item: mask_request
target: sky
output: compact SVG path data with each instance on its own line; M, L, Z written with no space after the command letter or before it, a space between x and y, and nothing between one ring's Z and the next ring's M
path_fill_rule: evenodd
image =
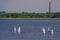
M49 1L51 1L51 11L54 12L60 12L60 7L59 3L60 5L60 0L0 0L0 11L13 12L23 12L21 11L28 12L48 12L49 8Z

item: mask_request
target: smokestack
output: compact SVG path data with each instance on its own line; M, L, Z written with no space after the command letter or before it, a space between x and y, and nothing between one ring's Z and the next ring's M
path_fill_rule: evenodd
M51 13L51 1L49 1L49 13Z

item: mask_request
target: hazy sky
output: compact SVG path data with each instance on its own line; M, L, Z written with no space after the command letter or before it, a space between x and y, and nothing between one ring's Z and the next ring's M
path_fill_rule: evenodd
M48 10L49 6L49 0L0 0L0 11L15 12L23 12L21 11L30 12L47 12L49 9ZM52 8L52 12L60 12L60 0L51 0Z

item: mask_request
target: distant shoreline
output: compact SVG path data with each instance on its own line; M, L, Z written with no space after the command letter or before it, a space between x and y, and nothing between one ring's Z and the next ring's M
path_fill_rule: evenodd
M16 19L21 20L31 20L29 19L36 20L60 20L60 18L0 18L0 20L3 19L4 20L5 19L12 20Z

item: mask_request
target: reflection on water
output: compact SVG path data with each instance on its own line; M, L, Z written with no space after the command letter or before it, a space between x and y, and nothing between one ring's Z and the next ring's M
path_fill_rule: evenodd
M60 34L59 36L60 32L59 29L60 31L60 20L0 20L0 40L60 40ZM48 32L48 27L52 28L54 30L54 34L55 35L51 36L51 32ZM17 31L16 32L15 34L14 32L14 27L16 27L16 30L19 30L18 29L20 25L21 29L21 33L19 34L18 35L18 31ZM46 31L45 36L43 35L42 28L44 27Z

